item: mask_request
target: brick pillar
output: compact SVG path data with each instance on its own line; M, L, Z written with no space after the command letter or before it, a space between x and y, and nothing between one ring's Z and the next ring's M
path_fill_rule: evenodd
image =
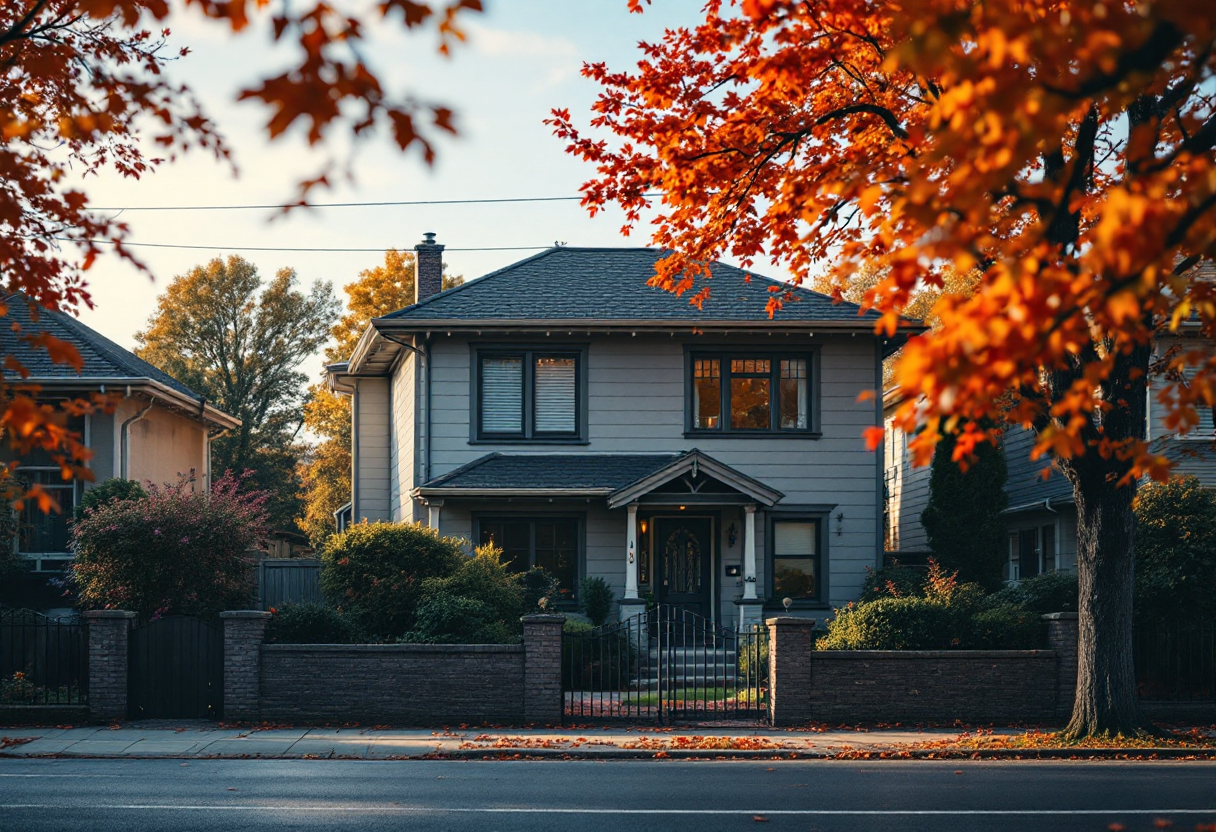
M113 721L127 719L127 709L129 642L129 632L136 616L134 612L118 610L94 610L83 613L88 626L89 705L92 719L96 721Z
M814 648L813 639L814 619L785 616L767 619L769 634L769 676L768 703L770 723L775 727L797 726L813 719L811 700L811 661Z
M1057 654L1057 684L1056 719L1069 720L1074 707L1078 672L1078 614L1074 612L1059 612L1042 616L1048 623L1048 646Z
M524 654L524 719L526 723L556 725L560 724L563 714L561 675L562 628L565 621L565 615L539 614L522 617Z
M224 668L223 718L230 720L250 720L258 718L260 711L260 655L266 627L272 613L252 610L221 611L224 640Z

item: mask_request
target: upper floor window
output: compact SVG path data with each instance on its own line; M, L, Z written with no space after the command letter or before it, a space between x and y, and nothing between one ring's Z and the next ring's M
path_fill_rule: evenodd
M687 426L689 432L731 434L814 432L813 394L814 355L810 353L799 354L691 353L689 357L689 399Z
M476 356L477 384L476 440L537 441L578 441L583 438L586 420L581 391L585 352L493 349L479 351Z

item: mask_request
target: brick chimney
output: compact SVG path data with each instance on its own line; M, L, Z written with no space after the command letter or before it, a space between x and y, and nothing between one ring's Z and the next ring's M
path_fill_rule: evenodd
M440 292L442 288L442 254L444 250L444 246L435 242L435 232L425 232L424 241L415 245L416 259L415 304L420 302Z

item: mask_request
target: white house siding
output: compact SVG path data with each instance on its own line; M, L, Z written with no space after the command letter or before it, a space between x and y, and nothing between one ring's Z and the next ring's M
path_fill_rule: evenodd
M890 551L923 552L928 550L928 540L920 519L928 500L930 471L930 466L913 467L906 434L894 428L892 421L887 419L884 440L884 463L886 467L885 484L890 515L891 530Z
M390 396L392 407L392 457L390 467L390 492L391 516L394 521L414 522L419 516L410 494L411 490L420 483L417 479L417 392L416 357L406 350L395 366L392 375Z
M779 506L830 505L843 521L832 520L828 540L830 601L836 606L858 597L867 567L877 564L881 547L880 488L881 455L866 450L861 433L877 421L874 402L858 402L860 392L874 389L877 360L875 341L869 337L784 336L696 339L696 347L740 349L820 348L819 406L822 436L817 439L779 437L746 439L684 438L684 341L670 336L622 335L527 339L518 343L554 347L588 345L588 446L543 446L502 443L470 444L470 379L472 356L469 339L439 335L432 343L432 477L437 477L490 452L523 453L643 453L676 452L696 448L786 494ZM610 522L589 509L588 540L617 537L623 548L623 520ZM471 528L454 506L444 506L443 532L466 534ZM758 522L758 565L764 565L763 522ZM767 594L767 575L758 575L762 594ZM485 343L504 343L504 338L485 338Z
M356 521L366 519L370 521L391 519L390 490L390 409L389 380L385 378L358 378L353 403L353 437L355 477L353 515Z

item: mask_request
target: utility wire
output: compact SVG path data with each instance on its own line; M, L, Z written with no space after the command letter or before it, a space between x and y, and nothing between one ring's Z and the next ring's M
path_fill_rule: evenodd
M282 247L236 246L226 246L123 242L122 247L127 248L132 247L220 251L294 252L331 253L381 253L394 248L401 251L409 250L410 246L393 246L373 248ZM538 251L547 249L553 246L512 246L508 247L445 247L445 251L472 252L505 251ZM101 245L118 245L114 241L93 239L86 242ZM84 242L62 237L54 237L53 239L65 242Z
M417 206L468 205L500 204L509 203L535 203L582 200L582 196L556 196L552 197L532 197L398 201L343 202L295 204L194 205L160 206L92 207L88 210L101 211L194 211L283 209L300 207L321 208L382 207ZM660 197L662 193L646 193L644 197Z

